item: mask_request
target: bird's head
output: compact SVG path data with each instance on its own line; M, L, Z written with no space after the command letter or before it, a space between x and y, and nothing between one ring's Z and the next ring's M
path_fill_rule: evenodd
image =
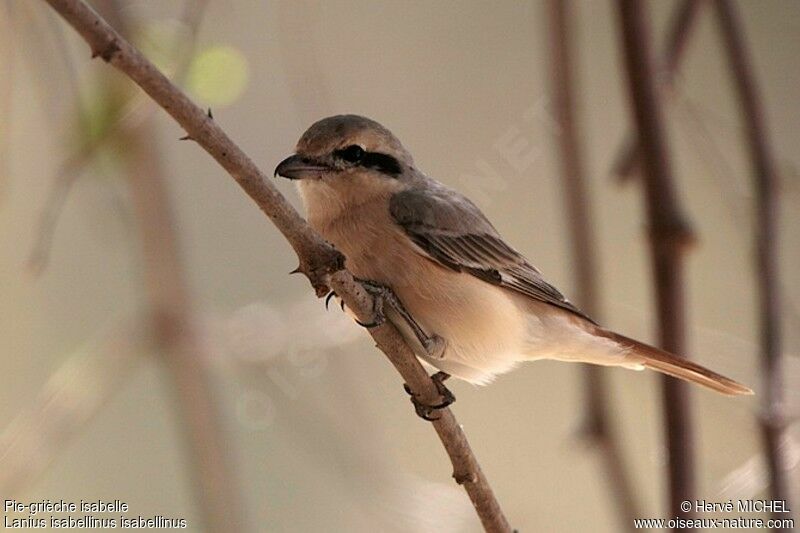
M389 194L403 189L413 174L413 161L410 154L390 131L375 121L356 115L338 115L323 119L313 124L302 136L296 145L296 153L283 160L275 169L275 175L297 181L300 191L310 215L311 211L322 206L315 204L328 203L333 208L344 208L379 194Z

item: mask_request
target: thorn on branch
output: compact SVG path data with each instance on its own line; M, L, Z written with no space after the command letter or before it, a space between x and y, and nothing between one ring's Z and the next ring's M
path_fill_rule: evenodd
M303 273L309 280L316 293L317 297L321 298L327 295L330 291L328 284L328 279L330 275L345 268L345 258L343 254L331 246L323 250L315 250L313 254L307 258L301 258L299 267L291 273L299 272Z
M110 62L115 54L120 51L119 45L116 39L114 39L108 43L108 45L102 50L93 50L91 55L92 59L93 59L99 56L106 62Z
M195 140L188 134L179 138L180 141L193 140Z
M209 119L213 120L214 117L213 116L211 108L207 108L207 115Z
M477 477L474 472L463 472L462 473L456 472L453 473L453 477L457 484L462 485L469 483L474 483L477 481Z

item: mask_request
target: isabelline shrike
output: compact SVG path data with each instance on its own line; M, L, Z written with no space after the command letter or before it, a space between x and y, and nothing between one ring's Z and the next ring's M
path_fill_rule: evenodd
M648 368L731 395L752 394L749 388L694 363L599 326L563 296L520 253L506 243L482 212L467 198L419 171L409 153L389 130L368 118L343 114L318 121L303 134L296 147L296 153L279 164L274 173L296 181L311 225L346 256L346 267L359 278L390 288L400 301L387 311L387 317L399 328L419 357L443 372L476 384L485 384L522 361L546 359L639 369Z

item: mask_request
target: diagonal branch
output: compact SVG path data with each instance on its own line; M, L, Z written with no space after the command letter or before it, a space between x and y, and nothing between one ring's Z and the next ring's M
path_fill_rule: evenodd
M368 321L372 318L373 299L344 267L344 257L312 229L253 162L227 135L210 116L195 104L136 49L101 18L82 0L46 0L88 43L94 56L98 56L128 76L148 94L184 128L188 135L213 157L237 182L271 220L293 247L300 261L299 270L308 277L318 295L324 295L330 286L362 321ZM464 486L486 530L508 533L511 529L459 425L450 409L442 409L440 418L432 423L452 462L456 481ZM440 398L437 388L396 329L388 322L370 331L378 346L387 356L421 402L435 404Z
M765 387L760 419L769 474L771 497L776 500L790 501L788 473L787 420L784 379L784 362L781 347L781 307L778 250L779 242L778 231L779 209L778 189L779 185L770 143L766 118L744 37L742 23L736 6L726 0L715 0L714 6L740 105L746 140L749 147L755 195L756 230L754 247L755 251L762 359Z
M559 143L562 181L572 250L572 262L575 267L576 301L590 316L598 317L599 309L595 239L592 229L592 214L584 175L582 153L577 131L575 94L577 85L573 77L574 62L571 8L573 0L549 0L552 97L560 134L556 136ZM642 516L619 441L612 427L610 401L611 391L607 385L607 370L593 365L583 365L585 396L584 433L600 452L612 496L617 506L617 516L622 530L633 529L635 518Z
M690 36L695 24L698 12L706 0L682 0L681 4L675 10L672 16L668 30L666 50L658 74L658 88L662 97L669 96L672 92L674 82ZM627 181L632 177L639 166L641 156L639 144L634 133L630 133L624 141L614 161L612 173L622 183Z
M660 346L675 354L686 354L686 327L683 261L685 253L693 240L693 231L679 203L673 180L650 46L650 34L648 20L644 11L646 5L639 0L618 0L621 33L630 100L642 158L643 182L650 239L658 315ZM681 501L694 499L693 441L689 400L686 384L667 376L663 378L663 402L668 457L670 506L667 512L687 516L680 508Z

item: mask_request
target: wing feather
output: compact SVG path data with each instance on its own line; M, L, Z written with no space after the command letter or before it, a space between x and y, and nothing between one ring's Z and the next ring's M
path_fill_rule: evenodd
M390 211L394 220L429 258L454 271L465 272L487 282L510 289L534 299L566 310L592 322L594 322L570 302L553 286L544 279L541 273L520 254L505 242L497 231L474 204L463 196L432 180L425 183L425 187L415 188L395 194L390 200Z

